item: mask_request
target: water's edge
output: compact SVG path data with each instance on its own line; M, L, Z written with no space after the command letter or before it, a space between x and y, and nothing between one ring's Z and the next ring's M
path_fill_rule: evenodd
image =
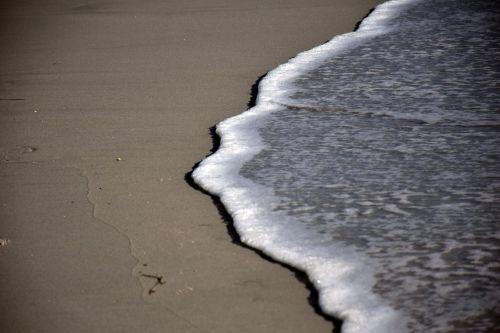
M325 258L320 252L329 251L330 245L318 252L304 254L304 248L289 249L284 242L291 236L300 244L300 240L296 236L301 234L299 227L289 228L290 224L285 223L276 225L268 222L276 220L276 215L272 216L272 193L267 189L255 184L239 175L240 168L265 147L257 131L272 112L282 107L274 102L287 94L287 83L312 68L324 58L364 41L388 32L387 22L394 16L420 0L393 0L376 7L368 17L363 20L356 31L335 37L327 43L302 53L268 73L260 82L255 106L241 114L225 120L217 125L216 133L221 139L219 149L200 163L192 173L192 177L195 183L214 196L218 197L234 221L234 226L242 242L272 258L305 272L318 292L320 307L328 315L345 321L343 332L355 332L371 330L377 331L377 327L390 327L397 332L404 323L398 323L397 316L394 310L387 306L372 307L374 303L383 303L369 291L370 281L355 279L356 271L346 271L342 261ZM365 298L366 304L354 304L350 293L344 290L366 290ZM325 276L321 267L338 272L335 277ZM284 221L289 217L282 216ZM333 307L331 299L335 300Z
M226 227L227 231L232 243L253 252L259 256L264 260L280 266L292 272L297 281L303 285L309 293L307 300L309 304L313 309L316 314L332 324L333 329L332 333L341 333L343 321L324 313L319 304L319 296L318 292L309 278L306 272L284 262L280 262L258 249L245 244L236 230L232 216L228 212L226 208L219 197L207 191L195 182L193 177L193 173L200 165L201 161L192 166L192 170L185 174L184 178L187 184L197 191L209 196L217 210L219 215ZM215 153L220 147L221 138L216 132L216 126L209 127L209 133L212 140L212 147L207 157ZM262 75L256 82L252 88L251 99L248 105L250 109L254 106L257 95L257 87L261 80L266 75Z

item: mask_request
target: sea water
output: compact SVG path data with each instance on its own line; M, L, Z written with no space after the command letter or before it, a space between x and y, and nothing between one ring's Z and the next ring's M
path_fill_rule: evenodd
M344 320L342 332L481 332L500 331L500 119L500 4L494 0L393 0L380 6L364 20L356 32L337 37L326 44L301 54L267 75L260 85L256 107L217 126L223 142L219 151L204 161L194 174L195 180L208 190L219 196L233 218L243 241L280 260L306 271L320 294L320 304L325 312Z

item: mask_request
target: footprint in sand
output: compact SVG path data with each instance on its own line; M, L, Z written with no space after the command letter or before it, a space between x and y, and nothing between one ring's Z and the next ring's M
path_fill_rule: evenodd
M33 146L23 145L25 146L19 146L8 150L1 160L3 162L23 162L23 155L30 154L35 152L38 151L38 148Z

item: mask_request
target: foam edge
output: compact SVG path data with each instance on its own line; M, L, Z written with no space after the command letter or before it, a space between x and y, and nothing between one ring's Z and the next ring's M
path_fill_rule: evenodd
M370 292L374 280L367 277L363 267L353 267L349 259L353 254L330 244L318 245L310 252L303 252L311 249L306 246L299 246L309 242L296 224L290 223L291 217L279 216L272 212L273 198L271 191L239 175L239 171L244 164L265 148L258 131L272 112L279 109L282 102L293 88L290 83L293 79L315 67L323 59L330 57L376 36L390 32L390 19L408 7L422 0L392 0L378 6L360 25L357 31L337 36L325 44L299 54L294 58L270 71L260 83L256 106L236 116L227 119L217 125L216 131L222 140L219 149L201 162L192 175L194 181L207 191L219 197L234 221L234 226L244 243L263 252L276 260L289 264L305 272L319 293L319 302L322 309L326 314L344 320L343 331L348 333L367 332L404 332L404 323L395 311ZM339 253L338 258L332 259L323 253ZM287 239L294 238L294 247L287 246Z

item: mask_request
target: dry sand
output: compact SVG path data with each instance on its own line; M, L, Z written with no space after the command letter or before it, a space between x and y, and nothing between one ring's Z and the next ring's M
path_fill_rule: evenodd
M212 199L189 185L184 176L213 148L208 129L221 120L246 110L251 88L257 78L299 52L326 41L334 35L352 30L357 22L380 0L211 0L175 1L155 0L63 1L7 1L0 3L0 223L0 332L330 332L333 323L317 314L307 300L314 297L295 272L264 259L254 252L234 243Z

